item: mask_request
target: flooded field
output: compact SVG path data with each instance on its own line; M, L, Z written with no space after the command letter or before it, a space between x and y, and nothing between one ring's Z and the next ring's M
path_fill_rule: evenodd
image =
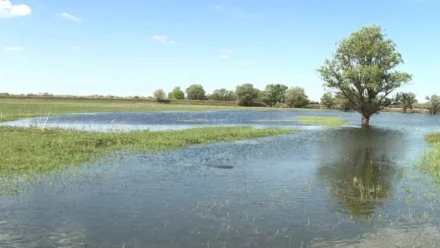
M260 127L310 127L298 121L297 116L329 116L342 117L348 121L343 127L328 129L314 128L278 137L194 146L169 152L127 155L120 160L95 165L54 177L49 176L34 182L20 178L16 179L18 186L9 191L4 190L0 198L0 247L251 247L440 247L439 217L440 209L440 190L414 168L423 153L429 148L424 139L424 134L440 129L440 117L418 114L382 113L372 118L372 128L365 129L359 128L360 118L358 114L333 111L215 111L201 112L123 113L89 114L31 119L7 124L20 125L54 126L107 131L116 127L122 130L143 129L157 130L178 129L200 126L241 125Z
M33 118L5 123L6 125L19 126L52 127L73 128L81 130L96 131L116 131L120 130L124 131L148 129L152 131L177 130L199 127L220 126L252 126L257 128L268 127L289 127L316 128L317 126L306 125L297 118L300 116L333 116L339 112L329 111L205 111L201 112L183 111L170 111L168 112L132 113L106 113L86 114Z

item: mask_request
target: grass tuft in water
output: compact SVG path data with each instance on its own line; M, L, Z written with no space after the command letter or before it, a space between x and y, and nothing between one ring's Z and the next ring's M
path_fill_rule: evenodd
M378 182L377 181L377 185L371 184L373 185L365 185L361 178L355 177L353 179L353 190L354 190L358 193L360 198L363 199L378 199L380 195L384 193L382 190L383 190L383 186Z
M305 124L316 124L331 127L337 127L341 126L347 122L342 118L334 117L310 116L299 116L298 118L300 121L301 122Z
M184 147L195 144L257 138L288 133L295 130L283 129L255 129L248 127L218 127L200 128L177 131L152 132L146 131L119 132L115 133L77 131L73 130L27 128L9 127L0 127L0 176L5 176L17 174L31 174L65 169L70 166L82 164L99 160L105 155L116 152L121 153L159 151Z
M428 173L432 176L433 181L438 185L440 186L440 132L435 132L437 133L431 133L426 135L425 138L428 143L431 144L433 149L428 152L424 154L419 165L419 167L423 172Z

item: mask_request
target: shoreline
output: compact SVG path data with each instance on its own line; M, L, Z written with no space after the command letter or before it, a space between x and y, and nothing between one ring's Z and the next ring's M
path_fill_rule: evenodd
M285 129L277 128L257 129L249 127L210 127L189 129L174 131L165 131L151 132L147 130L126 132L93 132L51 128L43 129L24 127L16 127L0 126L0 133L0 173L0 177L13 175L34 174L62 171L68 167L84 165L104 158L113 159L110 154L114 152L131 153L163 151L186 147L196 144L202 144L252 139L281 135L300 131L295 129Z

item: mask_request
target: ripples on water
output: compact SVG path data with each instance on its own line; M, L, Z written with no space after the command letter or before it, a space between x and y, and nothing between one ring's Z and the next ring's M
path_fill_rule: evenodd
M48 178L44 184L30 183L20 195L1 195L0 210L0 247L394 247L435 246L434 242L439 241L437 207L427 196L427 188L412 177L418 174L412 170L413 164L426 149L422 134L437 129L439 118L426 115L405 115L397 113L382 113L372 119L373 128L365 129L350 127L316 130L257 140L194 146L165 153L133 154L111 164L102 164L83 169L80 176L71 177L69 171L57 178ZM126 113L66 116L49 118L46 125L92 122L98 125L119 122L133 127L141 125L152 126L190 124L228 125L299 126L294 121L297 115L324 115L319 111L302 112L296 111L223 111L219 112L177 112L140 114ZM326 111L326 115L340 116L352 123L359 123L358 114Z

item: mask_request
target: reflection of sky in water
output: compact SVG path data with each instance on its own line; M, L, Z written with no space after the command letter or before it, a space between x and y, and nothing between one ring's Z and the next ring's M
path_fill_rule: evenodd
M300 122L298 116L320 116L339 117L343 118L348 122L343 126L359 127L361 118L358 113L334 111L321 111L317 110L309 111L305 110L297 111L286 111L207 111L195 112L173 111L163 112L109 113L81 114L24 119L17 121L6 123L0 123L0 125L51 127L73 128L82 130L105 131L118 129L125 130L150 129L151 131L172 130L176 130L204 126L252 126L260 128L263 127L286 127L288 128L303 127L315 129L317 125L307 125ZM437 130L440 125L440 117L423 114L408 114L385 112L372 117L371 123L374 127L379 128L405 130L409 130L413 133L425 133L431 130Z
M429 247L429 242L438 240L439 204L427 204L426 187L413 179L417 172L411 169L413 163L428 148L423 139L424 133L438 128L437 117L425 115L405 115L397 113L384 113L374 117L372 124L376 126L369 129L353 128L317 129L286 135L261 139L193 146L173 151L130 155L111 163L105 162L80 170L82 174L72 178L68 172L59 177L48 177L47 183L29 185L22 195L0 196L0 247L85 247L127 247L209 247L251 247L388 247L392 245ZM127 128L149 128L156 130L171 128L186 128L210 125L240 125L261 127L306 127L295 123L278 123L273 120L291 120L300 115L319 115L319 111L299 112L249 112L243 113L201 113L107 114L55 117L46 123L46 127L53 125L79 125L70 123L94 123L96 129L117 127L117 123ZM384 191L378 193L374 199L362 199L359 192L352 190L352 177L361 178L364 186L381 184ZM341 116L354 124L360 119L356 113L324 112ZM408 193L412 191L417 201L408 203ZM409 176L402 175L406 168ZM371 221L365 220L373 213ZM190 124L183 120L194 120ZM260 120L271 120L264 124Z
M267 125L245 124L221 124L216 125L202 124L180 124L160 125L162 124L154 125L145 125L115 124L89 124L73 123L75 124L59 123L33 124L27 121L14 121L16 122L3 123L3 125L13 126L20 127L25 127L52 128L75 129L75 130L90 131L104 132L115 131L127 131L142 130L157 131L180 130L194 128L210 127L223 126L249 126L255 128L298 128L308 130L318 129L322 126L310 125L292 125L288 126L284 125Z
M292 118L288 115L284 116L279 114L279 112L255 112L247 113L227 112L221 111L217 112L213 111L205 111L203 112L169 112L147 113L110 113L88 114L82 114L63 116L43 117L31 118L4 123L0 123L0 125L5 125L25 127L33 126L41 128L46 127L62 128L89 131L120 131L143 130L147 129L151 131L181 130L191 128L221 126L250 126L256 128L298 128L310 130L315 129L319 129L320 125L310 125L301 123L298 119Z

